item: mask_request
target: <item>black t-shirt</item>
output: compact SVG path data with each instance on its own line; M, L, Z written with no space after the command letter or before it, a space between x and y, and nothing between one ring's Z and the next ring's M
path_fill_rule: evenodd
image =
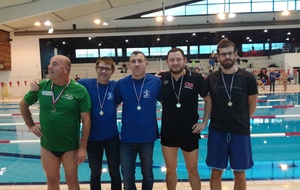
M231 98L232 106L228 106L229 99L222 79L221 70L213 72L208 76L206 80L208 86L210 90L210 94L212 98L212 110L210 119L210 123L209 127L213 129L218 129L237 134L247 135L250 134L250 117L249 113L248 96L258 94L258 92L256 80L253 74L247 71L241 69L237 69L239 70L234 74L234 78L232 86ZM230 95L230 88L233 74L223 74L227 90Z
M193 125L197 123L199 118L198 111L198 100L199 94L202 97L208 96L209 92L205 80L200 73L194 73L187 69L186 68L186 73L183 77L179 101L182 107L178 108L175 106L178 102L175 91L179 97L179 90L182 76L177 81L172 78L170 72L163 73L161 78L162 82L162 118L161 137L164 138L174 139L191 140L199 139L201 135L192 133L192 129ZM173 88L172 81L174 82L175 92Z

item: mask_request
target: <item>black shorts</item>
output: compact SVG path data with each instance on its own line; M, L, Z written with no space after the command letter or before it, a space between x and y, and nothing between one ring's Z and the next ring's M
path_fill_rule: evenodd
M196 149L199 149L199 141L198 139L194 140L189 140L177 139L161 138L161 143L163 146L172 147L178 147L187 152L191 152Z
M66 152L53 151L49 151L58 158L61 158L64 154Z

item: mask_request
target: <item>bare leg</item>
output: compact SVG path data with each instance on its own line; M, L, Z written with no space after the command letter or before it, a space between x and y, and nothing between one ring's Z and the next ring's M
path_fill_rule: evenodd
M68 189L73 190L79 190L78 173L78 166L76 162L75 163L76 151L68 151L62 156L62 160L65 172L66 180L67 186L68 184Z
M185 159L185 162L188 173L190 186L191 186L192 190L201 190L201 182L200 177L198 171L198 149L197 149L190 152L182 151Z
M221 184L223 170L212 169L211 173L210 186L211 190L220 190L222 189Z
M177 182L177 174L176 172L177 166L178 148L176 147L172 147L162 146L162 149L164 158L166 165L166 179L167 189L170 190L176 190Z
M234 183L234 190L246 190L246 182L245 171L234 171L235 180Z
M49 151L41 147L41 157L42 165L46 175L47 181L48 190L59 190L60 178L60 168L61 160L62 159L58 158Z

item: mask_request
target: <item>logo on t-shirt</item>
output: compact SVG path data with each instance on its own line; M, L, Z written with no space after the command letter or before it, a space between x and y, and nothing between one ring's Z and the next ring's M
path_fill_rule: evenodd
M110 92L108 92L107 96L107 100L113 100L113 94Z
M70 94L66 94L61 97L65 98L69 100L72 100L73 98L74 97Z
M184 88L191 89L193 89L193 83L185 82L184 84Z
M43 90L42 93L42 95L47 96L52 96L53 92L51 91L47 91Z
M143 93L143 98L150 98L150 91L147 89L145 89Z
M165 80L164 83L165 85L168 84L169 80Z

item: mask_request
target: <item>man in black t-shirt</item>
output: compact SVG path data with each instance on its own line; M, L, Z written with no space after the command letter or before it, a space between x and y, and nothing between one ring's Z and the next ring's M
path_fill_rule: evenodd
M176 189L177 181L177 172L176 174L178 151L180 147L184 156L186 167L188 172L189 180L192 189L201 189L201 183L198 171L198 155L200 132L206 127L209 117L211 109L211 100L207 86L205 81L201 74L192 72L186 67L185 68L186 59L182 50L178 48L173 48L168 53L166 61L170 71L161 73L162 87L162 116L161 141L163 154L166 165L166 178L167 188L170 190ZM198 96L203 97L205 103L203 121L199 123L198 106Z
M221 184L223 171L228 168L228 161L230 162L230 166L234 174L234 189L246 189L246 180L245 171L253 166L251 141L250 134L250 117L255 112L257 101L257 95L258 93L256 80L253 74L242 69L240 69L234 64L237 56L235 44L226 38L225 38L219 42L217 50L217 55L222 67L221 69L210 74L206 79L212 100L212 108L209 127L209 132L207 146L208 149L206 163L212 169L210 181L210 186L212 190L221 189Z

